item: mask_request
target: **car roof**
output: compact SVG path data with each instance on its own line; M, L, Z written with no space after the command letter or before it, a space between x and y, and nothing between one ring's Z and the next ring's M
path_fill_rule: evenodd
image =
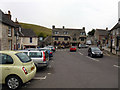
M20 52L41 52L43 51L35 50L20 50Z
M4 51L0 51L0 53L12 54L21 53L18 51L10 51L6 50Z

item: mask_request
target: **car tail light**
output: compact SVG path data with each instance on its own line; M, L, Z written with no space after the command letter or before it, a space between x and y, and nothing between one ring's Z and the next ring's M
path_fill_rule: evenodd
M49 53L52 54L52 52Z
M55 51L55 48L54 49Z
M45 52L43 52L43 61L46 61Z
M26 75L27 73L28 75L26 68L24 67L22 69Z

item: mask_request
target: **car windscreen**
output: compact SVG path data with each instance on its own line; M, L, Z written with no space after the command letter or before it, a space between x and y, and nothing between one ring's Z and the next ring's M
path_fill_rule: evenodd
M92 48L92 51L100 51L100 49L96 47L97 48Z
M32 58L42 58L42 52L29 52L29 57Z
M16 55L23 63L30 62L32 60L24 53L17 53Z

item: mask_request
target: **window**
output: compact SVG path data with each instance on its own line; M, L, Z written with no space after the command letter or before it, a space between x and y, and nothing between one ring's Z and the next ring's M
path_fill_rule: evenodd
M67 32L66 30L64 33L65 35L69 33Z
M82 36L81 41L84 41L84 38Z
M116 32L117 35L119 35L119 29L117 29Z
M55 37L55 40L58 40L58 37Z
M76 41L78 39L74 38L73 37L73 41Z
M30 37L30 43L32 43L32 37Z
M67 41L69 39L66 37L63 39Z
M13 60L11 56L4 54L0 54L0 64L13 64Z
M57 31L55 31L54 34L59 34L59 32Z
M83 32L81 32L80 35L85 35L85 33Z
M10 26L9 25L8 32L8 36L12 36L12 31Z
M42 57L42 53L40 52L30 52L29 55L31 58L41 58Z
M24 53L17 53L16 55L23 63L30 62L32 60Z

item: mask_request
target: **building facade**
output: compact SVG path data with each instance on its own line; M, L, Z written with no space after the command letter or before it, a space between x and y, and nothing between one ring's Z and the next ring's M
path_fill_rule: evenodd
M96 44L104 46L108 43L108 38L109 32L108 28L104 29L96 29L94 35Z
M32 29L25 29L21 28L20 30L19 28L19 36L18 45L18 49L22 49L31 48L37 48L38 44L38 37L37 36Z
M110 46L112 50L113 49L120 50L120 21L110 30L109 39L109 48Z
M63 25L63 28L55 28L54 24L52 27L52 45L60 47L62 46L67 47L74 46L78 46L80 44L85 44L86 42L86 36L85 27L82 28L84 29L77 29L65 28Z
M15 25L14 23L11 19L11 14L9 10L8 13L9 14L4 14L0 9L0 17L1 15L0 22L0 50L14 50L15 48L14 44L15 45L14 33L15 27Z

